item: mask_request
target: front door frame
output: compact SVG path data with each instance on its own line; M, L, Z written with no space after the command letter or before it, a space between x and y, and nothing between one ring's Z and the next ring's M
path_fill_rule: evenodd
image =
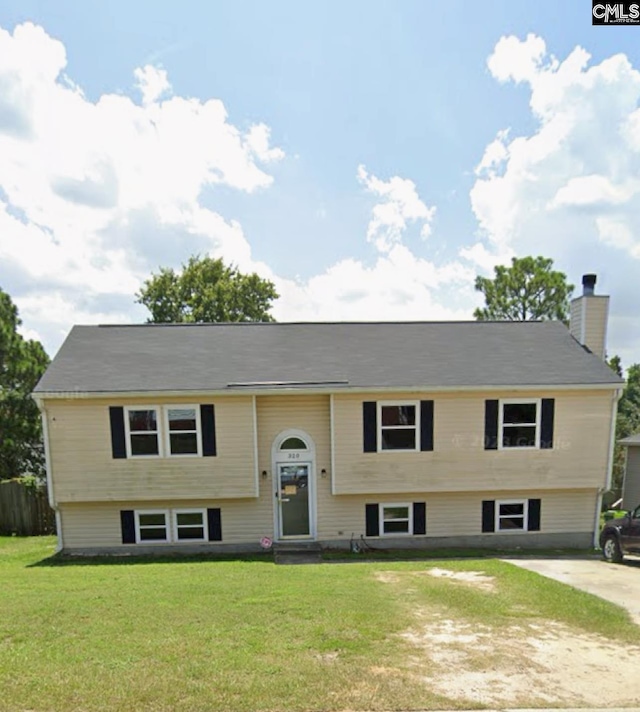
M315 443L307 432L297 429L288 429L278 434L272 444L272 485L273 503L274 541L302 541L317 540L317 505L316 472L316 456ZM280 482L279 465L291 465L296 463L308 465L309 469L309 524L310 534L306 536L293 536L283 537L281 530L279 491ZM299 438L307 444L307 450L280 450L282 443L287 439L293 437Z

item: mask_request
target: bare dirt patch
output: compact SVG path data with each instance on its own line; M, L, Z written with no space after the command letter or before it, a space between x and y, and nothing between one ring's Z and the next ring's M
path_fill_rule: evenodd
M471 585L482 590L491 592L495 591L495 577L486 575L482 572L474 571L451 571L446 569L432 568L420 573L425 574L438 578L444 578L453 582L458 582Z
M495 591L495 578L478 571L452 571L435 567L420 571L403 572L385 571L376 572L375 577L380 581L384 583L393 584L407 581L413 579L422 578L427 576L437 578L442 578L452 582L466 584L485 591Z
M432 691L468 706L481 705L496 707L569 706L573 707L640 706L640 646L618 643L614 640L578 631L558 622L527 618L521 623L497 628L453 619L428 607L415 606L412 611L416 623L401 635L414 649L407 662L409 671ZM406 592L413 590L411 584L427 576L449 581L453 585L471 586L488 593L497 593L495 578L478 571L458 572L433 567L419 572L383 571L376 573L377 580L388 585L401 585ZM375 668L373 674L385 674L382 668Z
M621 645L598 636L578 633L558 623L526 624L495 631L488 627L463 623L431 614L428 621L402 635L415 646L416 654L411 657L410 664L414 671L433 691L457 700L495 706L538 705L628 706L640 703L639 646Z

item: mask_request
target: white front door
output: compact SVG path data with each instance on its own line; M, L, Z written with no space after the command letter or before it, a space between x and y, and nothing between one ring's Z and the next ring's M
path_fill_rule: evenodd
M276 494L278 505L279 534L282 539L289 538L293 539L308 538L312 536L311 517L311 463L298 463L292 464L277 463L277 489Z

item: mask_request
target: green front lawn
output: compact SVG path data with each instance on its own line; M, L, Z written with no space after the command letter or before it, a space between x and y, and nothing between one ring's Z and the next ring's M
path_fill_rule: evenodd
M330 563L301 566L277 566L268 560L113 560L60 563L45 560L54 551L52 538L0 538L0 709L62 712L106 710L163 711L447 709L461 705L433 693L412 670L409 660L417 652L406 639L396 635L416 625L416 610L500 628L521 621L558 621L617 640L639 642L639 630L621 609L596 598L496 560ZM428 576L411 576L434 565L456 571L481 571L497 579L492 592Z

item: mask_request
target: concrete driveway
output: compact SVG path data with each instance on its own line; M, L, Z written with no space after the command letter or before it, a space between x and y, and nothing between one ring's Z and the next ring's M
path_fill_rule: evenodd
M509 563L535 572L593 594L627 609L635 623L640 625L640 557L625 557L624 564L611 564L595 559L503 559Z

